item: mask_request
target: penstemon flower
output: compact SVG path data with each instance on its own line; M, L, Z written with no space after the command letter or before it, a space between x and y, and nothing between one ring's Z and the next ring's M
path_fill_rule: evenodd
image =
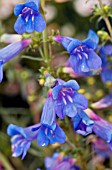
M76 165L74 165L74 164L76 160L71 158L70 159L70 155L68 155L65 157L60 153L54 153L52 157L46 157L45 160L45 164L46 170L64 170L62 169L71 170L80 170L80 167Z
M106 108L112 105L112 93L110 93L98 101L94 103L93 102L91 106L94 108L99 109L101 109Z
M15 125L11 124L8 126L7 131L8 135L13 137L12 138L11 140L12 146L12 156L17 157L21 155L23 160L25 156L27 152L27 151L30 147L31 143L33 140L37 140L38 145L42 147L44 147L48 145L49 144L53 144L57 142L61 143L61 144L65 142L66 138L66 136L62 129L60 128L56 122L56 116L54 108L54 102L51 93L50 93L43 108L42 116L41 119L40 124L36 124L32 126L25 128L19 127Z
M49 144L53 144L57 142L62 143L64 143L66 139L66 136L62 129L60 128L56 122L56 116L54 104L54 100L53 100L51 92L49 92L48 97L44 106L43 109L41 120L40 122L41 126L39 130L39 132L37 136L38 145L44 147L48 145ZM34 128L33 130L35 130Z
M23 4L16 5L14 9L14 14L19 17L18 18L16 22L15 23L14 27L15 31L19 34L24 34L22 33L26 32L30 33L34 31L34 30L38 32L42 32L45 29L46 25L45 21L42 15L40 14L39 9L40 4L40 0L25 0L27 1Z
M10 124L7 129L7 134L12 137L11 141L12 147L12 155L13 157L17 157L21 155L22 155L22 159L24 159L24 157L25 157L28 150L30 148L31 142L37 138L37 135L38 131L32 131L32 127L33 129L36 125L36 129L38 125L38 129L40 127L39 123L37 126L37 124L26 128L24 128L11 124Z
M79 74L80 73L84 72L84 73L88 72L92 70L97 70L101 68L102 61L101 61L100 57L96 54L95 50L97 47L97 46L99 39L97 35L91 30L88 35L88 38L82 41L82 42L74 38L67 37L61 36L54 36L54 40L62 44L67 51L68 51L70 55L69 62L71 67L73 68L74 72Z
M94 121L93 129L92 129L95 134L106 141L109 145L112 150L112 123L110 123L97 115L92 111L92 110L88 109L85 111L87 115L88 115L90 119Z
M11 44L2 49L0 49L0 83L2 81L3 77L3 65L10 60L20 53L21 51L31 43L31 39L24 39L26 40L19 41Z
M66 115L70 117L73 117L77 115L80 110L83 110L87 108L88 106L88 100L81 94L75 91L80 89L78 88L80 88L78 84L75 80L70 80L67 82L65 82L61 80L61 81L57 79L57 85L52 88L52 92L53 98L55 102L55 106L56 114L57 114L59 118L64 119L64 118Z

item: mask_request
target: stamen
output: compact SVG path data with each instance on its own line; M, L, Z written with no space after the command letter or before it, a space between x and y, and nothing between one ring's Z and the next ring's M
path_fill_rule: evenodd
M63 91L62 94L64 97L66 95Z
M65 105L67 105L67 103L64 97L62 97L62 99Z
M25 19L27 23L28 22L29 16L28 15Z
M88 58L88 54L84 52L83 53L86 58L87 60Z
M78 53L78 58L79 56L80 60L82 60L82 56Z
M71 96L67 95L68 100L72 103L73 103L73 98L72 100Z
M45 133L47 136L48 132L48 128L45 129Z
M34 14L32 17L32 23L34 20Z

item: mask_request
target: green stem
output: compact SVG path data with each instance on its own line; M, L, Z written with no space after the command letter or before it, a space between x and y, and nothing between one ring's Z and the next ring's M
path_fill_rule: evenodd
M110 34L110 39L112 42L112 28L110 22L108 18L108 16L104 16L103 18L105 22L107 27ZM98 0L99 2L100 7L103 13L103 7L102 0Z
M104 20L106 24L111 37L111 42L112 40L112 28L109 20L107 16L106 17L105 15Z
M42 61L44 59L40 58L37 58L29 56L24 56L23 54L22 58L33 60L38 61Z
M47 36L46 29L45 29L42 34L43 34L43 46L44 52L45 62L47 63L49 59L48 51L47 46Z
M45 59L44 54L40 46L39 48L38 48L41 56L44 61Z
M13 168L5 156L0 152L0 160L5 168L7 170L15 170Z

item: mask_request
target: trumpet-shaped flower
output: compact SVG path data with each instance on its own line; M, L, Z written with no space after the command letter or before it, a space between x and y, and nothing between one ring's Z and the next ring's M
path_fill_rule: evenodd
M99 109L106 108L112 105L112 93L109 94L103 98L98 101L94 103L93 102L91 106L94 108Z
M93 112L92 110L88 109L84 112L86 112L90 119L92 119L94 122L93 128L93 132L98 136L103 139L109 144L111 149L112 149L112 124L105 120L100 117Z
M36 127L36 128L38 127L39 129L40 125L41 124L36 125L38 124L25 128L24 128L11 124L10 124L7 129L7 131L8 135L12 137L11 141L12 147L12 155L13 157L17 157L21 155L22 155L22 159L24 159L24 157L25 157L28 150L30 148L31 142L37 138L37 135L38 131L32 131L32 128Z
M25 0L27 1L23 4L16 5L14 9L14 14L19 17L18 18L16 21L14 26L15 30L18 34L24 34L22 33L26 32L30 33L34 31L34 30L38 32L42 32L45 29L46 25L45 21L42 15L40 14L39 9L40 4L40 0Z
M26 40L16 42L11 44L6 47L2 49L0 49L0 83L2 81L3 77L3 65L10 60L20 53L21 51L31 43L31 39L24 39Z
M66 139L66 136L62 129L60 128L56 122L56 116L54 104L54 100L53 100L51 92L50 93L50 94L46 101L45 106L44 104L42 115L41 120L40 122L41 126L38 133L37 137L38 145L44 147L48 145L49 144L53 144L57 142L62 143L64 143ZM32 130L34 131L37 129L35 128Z
M50 97L49 95L44 106L40 123L26 128L19 127L15 125L12 125L12 124L8 126L7 132L9 136L12 136L11 142L12 144L12 156L17 157L21 155L23 160L25 156L27 152L27 151L30 147L31 143L33 140L37 140L39 146L44 147L48 145L49 144L53 144L57 142L62 143L64 143L66 139L66 136L62 129L60 128L56 122L56 116L54 108L54 102L51 94L50 92Z
M96 33L91 30L90 29L88 36L88 38L82 41L82 42L77 39L68 37L59 36L55 36L54 39L55 40L63 45L65 49L69 52L70 56L69 60L71 68L72 67L74 71L74 72L78 74L84 72L88 72L92 70L97 70L101 68L102 61L101 61L100 57L96 54L95 49L97 48L97 44L99 40L97 35L96 34Z
M58 79L58 84L52 88L52 92L53 98L55 102L55 106L56 114L57 114L59 118L64 119L64 118L66 115L70 117L72 117L76 116L76 115L80 109L83 110L87 108L88 106L88 102L86 98L81 94L75 91L78 90L80 88L78 84L75 80L71 80L67 82L61 81L63 80L59 81Z

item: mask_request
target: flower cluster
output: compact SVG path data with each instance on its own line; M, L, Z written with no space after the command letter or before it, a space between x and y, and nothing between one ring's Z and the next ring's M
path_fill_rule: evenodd
M13 156L17 157L18 156L23 155L22 157L23 159L26 154L27 150L29 149L30 145L33 140L37 139L38 145L42 147L44 147L48 145L49 144L53 144L57 142L61 144L65 142L66 138L66 136L62 129L59 126L56 121L56 114L60 119L64 119L65 116L68 116L72 118L77 121L74 122L75 126L77 126L81 119L88 128L93 126L94 122L91 120L89 118L83 111L84 110L88 107L88 102L86 98L82 95L79 93L75 91L79 89L79 87L78 83L74 80L71 80L67 82L64 82L64 81L60 79L56 79L54 83L54 85L48 93L48 96L44 105L40 122L41 123L27 128L23 128L13 125L9 125L8 129L7 131L8 135L13 136L12 140L12 142ZM24 147L24 143L28 143L28 147ZM91 131L87 132L91 134ZM18 150L20 151L18 155ZM17 138L14 141L13 139ZM15 128L15 127L16 127L16 131Z
M88 101L86 97L77 91L81 88L80 87L76 80L71 80L65 81L61 79L57 78L56 79L47 73L46 78L45 86L49 86L48 96L42 110L42 114L41 116L40 123L24 128L11 124L8 126L7 131L8 135L12 137L11 139L12 149L12 156L16 157L21 156L23 160L25 156L31 145L32 141L37 140L38 146L45 147L51 144L59 143L62 144L66 141L66 136L58 121L59 119L63 120L67 117L71 122L76 133L86 136L89 134L94 133L98 136L106 141L112 149L112 124L106 121L97 115L92 111L88 109ZM78 77L79 76L90 76L94 75L98 72L101 76L103 82L112 81L112 70L111 65L109 59L112 54L112 45L98 46L99 38L95 32L89 29L88 38L82 41L77 39L69 37L57 35L52 38L61 44L67 51L71 55L67 63L69 68L72 68L73 74ZM18 17L15 23L14 27L15 31L19 34L28 33L37 32L41 32L45 29L46 25L44 18L39 11L40 5L40 0L26 0L25 4L19 4L15 6L14 10L14 14ZM15 42L0 50L0 82L2 81L3 75L3 65L17 55L26 47L31 43L31 39L26 39L16 42ZM74 164L74 162L69 156L65 158L60 159L60 155L58 154L50 158L46 158L45 163L46 169L49 170L65 169L68 170L79 170L80 168ZM93 104L94 108L99 106L104 108L108 106L112 105L112 95L111 93L100 101ZM44 43L44 52L47 39Z

